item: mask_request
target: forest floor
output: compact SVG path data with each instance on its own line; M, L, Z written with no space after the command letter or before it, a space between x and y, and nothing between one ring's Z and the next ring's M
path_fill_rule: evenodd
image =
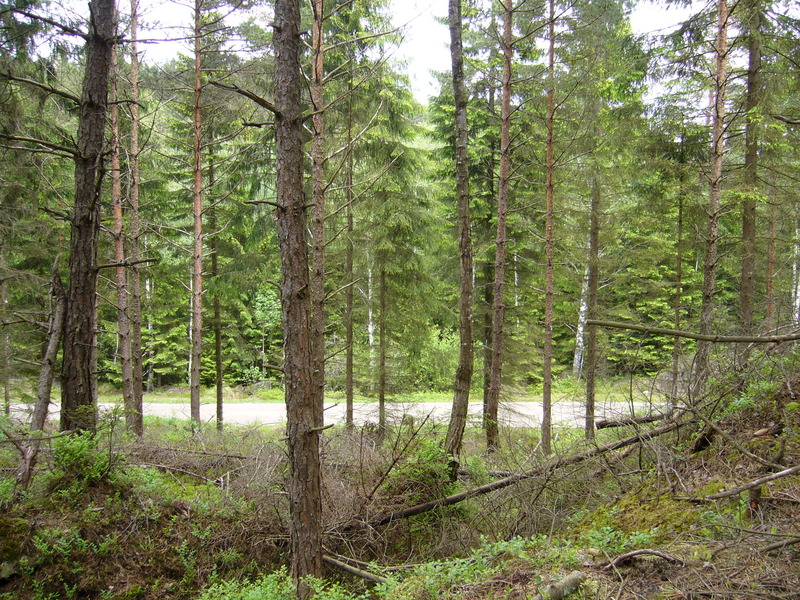
M558 428L554 455L542 457L536 428L503 428L500 450L487 454L479 427L468 429L457 481L450 481L448 460L440 448L446 426L440 418L406 420L381 433L373 426L328 429L323 436L326 576L332 584L319 585L319 600L473 598L550 598L612 599L800 598L800 405L795 393L800 381L784 363L780 380L770 373L760 382L717 381L691 406L660 422L601 429L594 443L583 442L580 429ZM186 421L148 417L143 440L131 439L115 412L103 418L98 435L54 437L43 443L41 460L29 489L22 491L12 482L20 457L12 441L24 428L6 420L0 458L0 599L41 600L53 598L122 599L284 600L288 543L285 458L282 427L230 426L221 434L211 426L193 432ZM406 516L405 508L438 500L414 516Z

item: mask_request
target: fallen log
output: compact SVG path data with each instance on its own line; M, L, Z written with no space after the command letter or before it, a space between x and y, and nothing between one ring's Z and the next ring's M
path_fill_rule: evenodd
M556 583L547 586L544 591L537 595L533 600L561 600L576 591L583 581L584 577L580 571L573 571L563 579Z
M653 415L627 418L612 420L614 419L607 419L596 421L595 425L596 429L612 428L633 425L644 424L658 421L663 419L668 415L659 414Z
M371 526L381 526L396 520L410 517L442 507L451 505L510 486L524 480L547 475L556 469L567 466L575 465L602 454L628 446L635 443L652 439L675 430L692 422L692 420L673 422L645 432L638 433L629 437L592 448L580 453L564 457L555 457L536 467L526 472L517 474L453 495L392 512L371 522Z
M336 559L328 555L323 554L322 558L324 562L336 567L346 572L371 582L380 584L381 583L386 583L387 579L364 570L350 565Z

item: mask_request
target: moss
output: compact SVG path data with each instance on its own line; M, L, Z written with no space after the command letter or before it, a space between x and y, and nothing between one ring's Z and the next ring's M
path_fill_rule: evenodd
M23 546L30 529L29 523L26 519L7 517L0 517L0 563L12 561L16 561L20 558Z
M699 515L693 505L666 497L651 499L631 496L618 501L615 505L615 513L614 526L625 533L644 532L661 532L658 537L662 537L667 534L678 533L688 531L697 524ZM654 538L655 542L661 540Z
M574 534L579 536L591 530L599 530L606 528L628 535L639 533L650 533L654 542L665 542L665 536L691 530L698 522L699 514L692 504L675 500L668 497L650 498L639 496L630 496L617 501L609 507L603 506L583 517L574 530Z

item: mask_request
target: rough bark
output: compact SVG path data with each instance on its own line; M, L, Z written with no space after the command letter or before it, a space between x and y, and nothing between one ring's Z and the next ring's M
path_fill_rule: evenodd
M716 61L713 84L712 125L712 147L710 171L709 201L707 208L707 222L700 323L700 334L710 335L713 329L714 317L714 298L716 291L716 277L718 257L719 223L721 208L720 198L723 174L725 119L725 100L727 69L727 33L728 11L727 0L718 0L717 16ZM710 345L702 340L697 346L695 361L695 377L692 395L697 396L708 378Z
M324 6L323 0L313 0L312 45L312 72L310 90L312 106L312 147L311 151L312 201L313 206L312 215L311 299L312 309L312 340L314 387L316 396L315 403L317 426L322 426L324 419L323 411L325 378L324 363L325 350L324 345L325 317L324 311L325 257L325 164L323 64L324 55L323 40L323 30Z
M200 371L202 351L202 333L203 311L202 306L203 284L203 223L202 130L202 7L201 0L196 0L194 8L194 72L193 95L193 201L192 205L193 223L193 244L191 314L191 328L190 389L191 417L194 427L201 423L200 410Z
M103 163L104 138L107 114L108 88L112 49L115 43L116 13L114 0L93 0L90 4L89 30L86 39L86 63L79 110L75 167L75 199L71 217L69 277L65 323L62 377L61 429L96 430L95 380L92 368L95 349L93 339L96 327L97 250L100 224L101 185L104 172Z
M599 242L601 207L601 192L599 174L596 170L593 177L590 214L589 267L588 322L597 318L598 310L599 264ZM597 362L597 327L589 324L587 339L586 374L586 403L585 426L585 439L594 440L595 399Z
M474 361L473 356L472 326L473 266L470 215L470 197L467 110L467 95L464 81L461 0L449 0L448 16L455 114L455 144L457 213L460 259L459 338L460 342L459 361L455 376L453 401L450 420L445 443L446 453L455 458L460 453L467 416Z
M748 335L754 332L755 279L756 259L756 211L758 188L759 116L757 112L761 105L761 47L760 43L761 27L761 0L748 0L743 8L748 11L747 22L748 65L745 110L745 155L743 179L744 187L744 198L742 204L742 241L740 302L739 313L741 325L741 333ZM747 346L740 349L740 363L746 363Z
M298 0L275 0L273 45L275 56L275 114L277 207L276 211L281 261L281 298L284 335L284 370L287 411L287 431L290 472L289 482L291 570L300 598L308 598L312 592L302 579L308 576L320 577L322 573L321 517L322 513L319 443L319 435L315 428L315 399L311 343L308 251L306 229L306 209L303 191L303 142L302 138L300 46L300 9Z
M118 86L119 78L118 54L115 46L112 55L112 81L111 88L112 94L111 121L112 134L111 139L111 171L112 183L113 235L116 267L115 268L118 315L118 337L123 401L126 423L129 429L133 431L137 422L136 408L133 395L133 376L130 331L130 320L128 306L128 288L125 261L123 213L122 180L120 161L120 118Z
M543 369L543 389L542 393L543 413L541 428L541 451L546 455L551 454L552 402L553 320L554 277L553 268L553 238L554 184L555 161L554 154L555 96L555 1L550 0L549 5L548 40L548 82L546 126L547 130L546 147L545 198L545 257L546 267Z
M139 129L140 125L139 110L139 61L137 37L138 33L138 0L131 0L130 45L130 144L129 167L129 235L131 267L129 273L130 299L129 304L132 365L132 390L136 419L133 429L138 436L143 436L143 366L142 329L142 298L140 268L141 252L141 232L139 204Z
M510 173L510 135L513 49L512 28L513 13L511 0L504 0L503 5L503 37L502 41L503 63L501 111L500 128L500 170L497 199L497 220L495 266L493 293L492 330L492 355L489 391L486 404L485 421L487 445L488 449L496 449L499 444L498 416L504 344L503 340L505 311L504 298L506 255L506 227Z

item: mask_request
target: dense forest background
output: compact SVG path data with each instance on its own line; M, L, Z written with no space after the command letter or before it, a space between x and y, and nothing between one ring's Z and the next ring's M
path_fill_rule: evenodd
M592 202L600 209L595 223L598 283L595 318L666 328L699 330L710 217L717 219L712 334L774 333L797 327L800 311L800 223L797 216L799 18L793 2L738 2L727 20L723 165L720 206L709 210L717 6L697 5L697 12L667 35L636 36L628 21L633 2L605 1L554 3L553 70L548 69L548 4L531 0L514 5L506 257L503 384L508 388L541 384L545 335L547 146L552 148L553 374L558 378L581 375L586 332ZM277 237L274 223L275 159L272 114L263 108L273 93L270 3L228 3L197 0L194 21L179 29L160 28L121 3L104 165L97 298L97 383L122 388L125 339L133 335L119 317L137 302L141 379L144 389L188 385L195 366L201 384L234 386L281 380L282 344ZM458 358L458 248L453 157L453 99L449 72L440 74L441 90L425 107L413 99L403 67L391 58L403 33L391 29L388 3L328 2L324 9L324 137L315 151L312 118L306 120L308 206L325 190L312 232L324 256L325 389L368 394L451 388ZM14 383L37 375L55 302L49 290L53 264L66 277L74 188L78 103L85 62L81 20L70 3L16 3L2 8L0 246L1 309L0 372L8 405ZM465 72L468 100L476 366L473 388L488 385L496 239L502 71L501 14L495 2L467 2L463 9ZM598 373L609 376L687 370L695 342L598 328ZM160 65L137 60L148 40L131 27L132 14L149 36L184 39L186 53ZM312 11L305 6L305 112L313 112ZM744 254L754 256L752 287L742 286ZM547 132L547 92L554 97L552 137ZM742 317L742 299L753 307Z
M0 4L0 367L5 411L0 419L0 598L142 598L461 598L796 597L800 439L796 342L800 339L800 221L797 216L800 20L796 2L753 0L692 4L683 23L660 34L637 35L629 22L636 3L610 0L449 1L450 70L439 74L439 91L424 105L416 100L395 54L404 32L393 28L390 2L197 0L180 8L187 22L167 27L137 5L92 0L85 15L72 2L17 0ZM285 402L286 427L223 425L226 403L251 394ZM387 418L386 403L412 392L453 401L446 429L435 416ZM190 421L144 416L144 393L173 390L189 397ZM508 427L497 417L501 398L541 399L542 425ZM571 391L585 425L552 422L551 405ZM177 39L186 51L164 62L143 60L142 47ZM605 384L625 415L596 420L595 392ZM355 396L378 401L378 423L354 427ZM347 399L345 424L324 423L325 394ZM216 393L216 427L206 427L199 410L204 386ZM483 415L468 419L468 399L483 391ZM60 387L59 423L48 422L53 387Z

